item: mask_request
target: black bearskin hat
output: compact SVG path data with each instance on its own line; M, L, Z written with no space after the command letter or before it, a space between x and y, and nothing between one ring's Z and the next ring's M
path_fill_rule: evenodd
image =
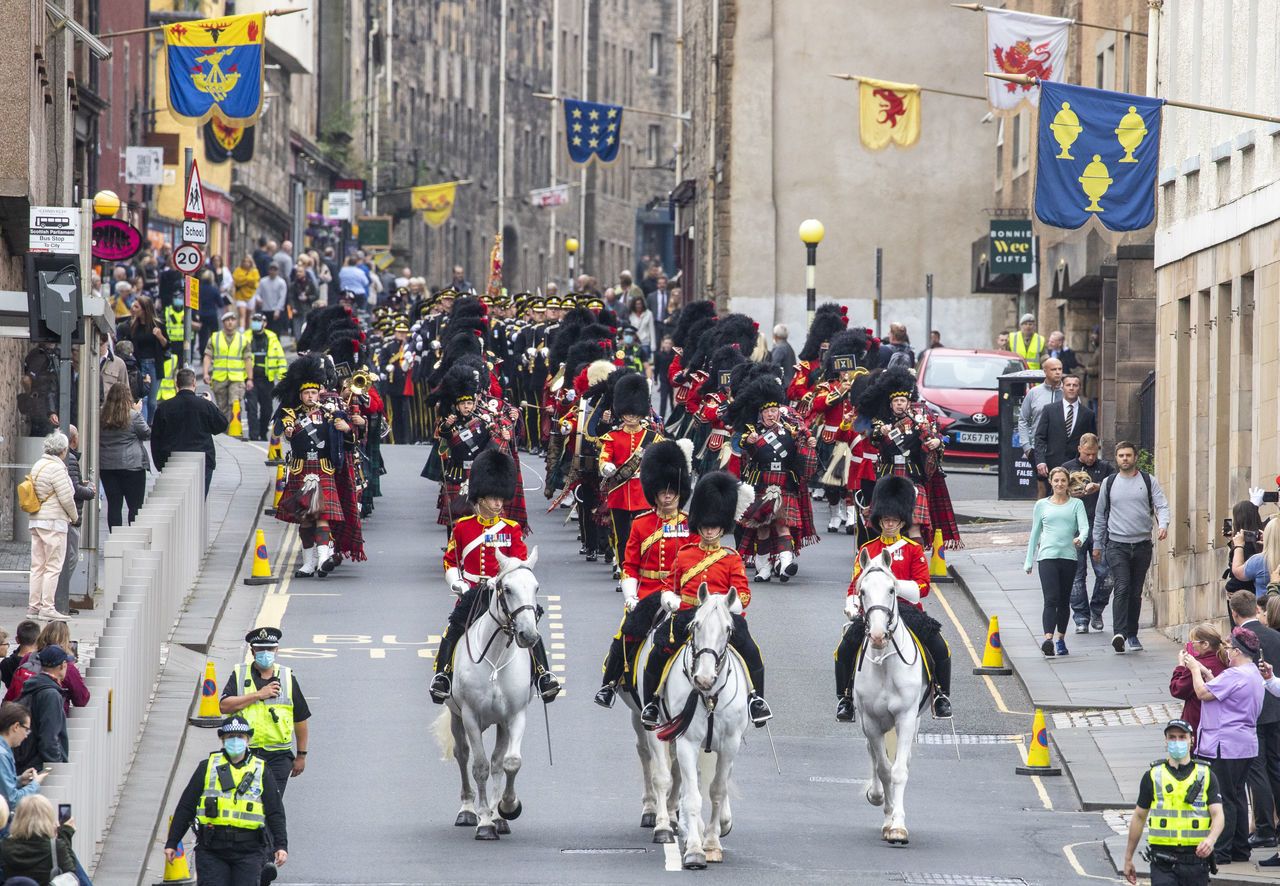
M892 419L891 401L894 395L906 395L913 403L917 398L915 376L910 370L900 367L882 370L857 401L857 407L860 415L866 418L887 421Z
M595 361L606 358L609 354L608 350L599 341L583 340L574 342L569 348L564 362L566 383L570 383L584 367Z
M867 342L865 331L857 327L836 333L830 340L830 344L824 362L824 372L827 377L834 378L842 371L851 370L865 365Z
M483 341L479 336L473 333L456 335L445 344L439 361L427 375L428 386L433 388L439 385L450 368L461 361L470 359L483 362Z
M346 364L353 368L361 363L361 353L365 336L357 327L344 325L336 327L331 327L325 345L325 350L332 358L335 364Z
M613 417L619 422L624 415L634 415L644 419L649 417L651 410L651 403L648 380L639 372L627 371L614 383L611 410Z
M905 477L887 476L877 481L872 494L869 519L872 526L878 533L881 518L885 516L900 519L903 533L914 523L913 517L916 501L916 489L912 481Z
M589 310L584 308L575 308L565 313L558 326L550 333L548 365L554 372L563 364L568 364L568 351L579 340L581 330L594 323L595 319Z
M772 374L761 374L744 386L741 394L735 397L730 407L728 419L735 429L740 432L745 430L746 425L756 423L762 410L769 406L783 406L786 402L785 395L781 383Z
M325 361L320 355L313 353L304 353L288 365L284 375L274 388L274 394L280 404L280 408L296 408L301 402L301 390L304 384L321 386L325 385L327 375Z
M355 321L349 306L338 304L315 311L308 317L304 328L296 343L297 352L316 351L322 349L328 341L331 327L354 325Z
M737 344L726 344L716 349L712 354L709 362L707 379L698 393L698 397L704 397L709 394L730 386L733 371L739 366L749 362Z
M473 504L482 497L495 496L508 502L515 497L517 477L516 465L511 457L495 448L489 448L480 453L474 460L468 483L467 499Z
M452 410L460 400L475 399L482 390L482 379L479 363L467 358L458 361L445 372L438 391L438 400L442 411L447 412Z
M701 528L716 527L731 533L738 519L754 501L754 491L751 486L741 483L725 470L715 470L702 475L693 491L689 506L689 529L696 534Z
M781 383L780 367L770 363L745 361L734 366L731 372L730 383L730 392L735 398L741 394L751 382L760 377L771 377Z
M670 440L661 440L646 447L641 458L640 471L641 486L645 497L649 504L656 509L658 494L666 490L676 490L681 505L687 502L691 493L691 469L692 441L684 439L678 441Z
M833 302L828 302L818 307L812 323L809 328L804 345L798 356L799 360L812 361L821 354L821 345L829 340L837 333L845 329L848 321L845 309Z
M697 340L689 335L693 327L702 321L714 318L716 314L716 306L714 302L709 300L693 301L680 310L676 325L672 334L673 346L677 348L684 348L689 343Z
M713 349L711 334L719 319L713 316L699 321L690 328L688 342L685 347L681 360L681 366L686 371L691 372L702 369L702 364Z

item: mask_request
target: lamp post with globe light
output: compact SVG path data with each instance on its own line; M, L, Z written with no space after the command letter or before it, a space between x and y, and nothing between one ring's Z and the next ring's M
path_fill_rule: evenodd
M811 327L813 322L816 308L816 252L818 244L822 241L825 231L824 225L817 219L807 219L801 223L798 233L800 238L806 247L806 302L808 322Z
M569 279L567 288L568 292L573 292L575 285L575 259L580 245L578 240L573 237L568 237L565 242L565 248L569 258Z

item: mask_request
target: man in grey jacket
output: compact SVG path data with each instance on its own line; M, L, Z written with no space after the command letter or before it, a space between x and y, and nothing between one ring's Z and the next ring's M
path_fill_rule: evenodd
M1159 540L1166 539L1170 518L1168 502L1157 480L1136 467L1137 449L1134 443L1122 440L1115 447L1115 462L1119 472L1105 479L1101 485L1093 528L1093 557L1095 561L1105 555L1109 573L1114 581L1112 647L1118 653L1143 650L1137 636L1145 577L1152 560L1152 533L1154 528Z
M1055 358L1045 359L1041 367L1044 374L1044 381L1028 390L1022 402L1018 417L1018 439L1025 458L1033 466L1044 460L1039 453L1034 452L1034 438L1041 414L1046 406L1061 401L1063 373L1062 363ZM1037 481L1041 497L1048 494L1045 478L1041 477Z

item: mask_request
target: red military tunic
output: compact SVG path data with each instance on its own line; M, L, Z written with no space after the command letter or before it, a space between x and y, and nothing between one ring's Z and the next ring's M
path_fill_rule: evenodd
M642 425L639 432L628 432L620 428L608 432L600 437L600 464L608 463L620 469L637 450L659 439L659 435ZM610 491L607 498L607 506L612 509L631 511L641 511L649 507L641 485L638 465L628 480ZM610 482L610 478L604 478L605 483Z
M919 588L921 601L928 596L930 588L929 566L921 544L910 538L902 536L891 538L880 536L863 545L855 562L852 578L847 592L848 596L856 594L856 584L861 571L861 552L865 550L872 559L876 558L887 548L893 548L891 570L897 579L915 581ZM923 610L923 603L916 603L917 608Z
M793 378L785 393L789 401L794 404L799 404L810 390L809 377L815 367L821 365L821 358L813 360L801 360L797 362Z
M671 578L679 550L688 543L691 535L687 521L687 514L679 510L668 520L663 520L655 510L648 510L636 516L631 525L631 532L626 544L622 567L623 576L638 580L637 595L641 600L670 586Z
M474 514L462 518L455 524L442 561L446 570L455 568L460 570L461 577L470 584L474 584L485 578L494 578L500 569L495 553L500 552L508 557L526 559L528 555L519 523L504 517L499 517L491 521L485 521Z
M732 547L724 547L709 551L702 549L696 540L681 548L676 556L675 567L665 589L679 594L681 598L680 611L696 610L698 603L698 591L701 584L706 581L709 593L727 594L730 588L736 588L745 614L751 598L750 588L741 556Z

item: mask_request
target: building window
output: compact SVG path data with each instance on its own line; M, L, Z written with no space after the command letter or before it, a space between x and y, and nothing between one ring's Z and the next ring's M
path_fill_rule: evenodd
M1095 86L1100 89L1114 90L1116 81L1115 54L1115 35L1111 33L1095 42Z
M657 124L650 124L648 128L648 151L647 158L650 163L655 165L659 162L660 158L661 125Z
M1124 54L1123 65L1123 91L1128 92L1132 91L1131 81L1132 73L1132 35L1128 34L1123 34L1123 50Z
M662 33L651 33L649 41L649 67L650 73L655 74L661 73L662 38Z
M1002 117L997 119L997 128L995 158L995 189L1000 190L1003 185L1003 168L1005 133L1005 118Z

